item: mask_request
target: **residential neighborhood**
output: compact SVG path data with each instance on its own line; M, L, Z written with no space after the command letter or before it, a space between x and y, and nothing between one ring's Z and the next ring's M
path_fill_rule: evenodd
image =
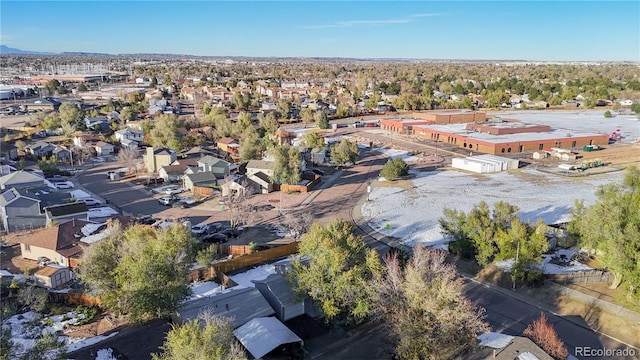
M2 340L12 358L130 359L172 358L181 329L195 337L216 332L225 339L218 349L224 358L289 359L379 359L430 358L463 359L583 359L585 348L607 348L613 354L640 354L637 255L640 251L635 231L638 187L640 159L640 89L633 77L638 64L576 65L500 63L514 73L507 82L490 75L495 63L455 63L459 76L439 76L442 64L384 62L359 63L187 58L112 59L118 70L78 57L52 74L29 55L1 55L12 97L2 98L2 152L0 177ZM417 72L434 73L434 81L419 75L422 91L405 75ZM615 85L605 79L614 72L624 79Z

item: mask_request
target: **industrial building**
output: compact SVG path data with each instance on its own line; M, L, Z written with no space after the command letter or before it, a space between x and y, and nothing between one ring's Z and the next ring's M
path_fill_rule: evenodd
M519 167L519 160L493 155L480 155L476 156L472 156L464 158L452 158L452 167L477 173L492 173L509 170L516 169Z

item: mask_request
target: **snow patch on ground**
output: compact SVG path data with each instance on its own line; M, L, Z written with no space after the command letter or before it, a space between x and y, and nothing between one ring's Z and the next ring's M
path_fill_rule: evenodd
M15 315L8 318L3 321L1 326L3 330L11 329L11 340L14 345L19 345L20 348L17 354L19 356L27 352L35 346L37 338L44 334L54 333L63 334L72 330L67 326L76 324L78 320L83 319L83 314L79 314L74 312L69 312L65 314L45 317L37 312L31 311ZM61 335L58 336L61 345L66 347L66 351L70 352L95 344L116 334L113 333L107 336L97 336L89 338L78 338ZM42 355L42 358L55 358L55 351L51 350Z
M564 274L578 272L585 272L594 271L596 270L576 260L572 260L579 251L579 249L575 248L563 249L559 249L550 254L546 254L542 255L543 261L536 266L545 274ZM505 271L510 272L515 260L513 259L507 259L505 260L495 262L496 266Z
M113 355L113 351L110 347L106 349L101 349L97 351L97 355L95 359L96 360L117 360L117 358Z
M266 279L269 275L277 273L273 264L268 264L254 268L245 272L229 276L231 279L239 285L247 287L255 287L255 284L250 280L261 280Z
M406 189L398 187L374 187L369 195L370 201L364 203L361 210L364 218L374 230L386 235L400 238L405 245L414 246L419 243L431 246L445 244L449 241L442 233L438 220L442 215L444 208L451 208L468 212L483 199L491 208L497 201L506 201L520 208L519 217L524 221L532 223L541 218L546 224L555 224L570 221L570 212L575 200L584 200L585 205L590 205L597 200L595 193L599 185L622 181L623 173L617 172L590 177L567 179L531 169L521 171L531 176L525 178L505 172L492 174L483 174L482 181L473 175L455 171L444 171L422 172L413 180L413 188Z

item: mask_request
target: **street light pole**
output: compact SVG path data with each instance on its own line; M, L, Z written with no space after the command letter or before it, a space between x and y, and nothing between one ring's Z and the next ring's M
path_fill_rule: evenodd
M516 258L513 269L513 279L512 290L515 291L516 287L516 278L515 274L517 263L518 265L519 255L520 242L518 239L517 247Z

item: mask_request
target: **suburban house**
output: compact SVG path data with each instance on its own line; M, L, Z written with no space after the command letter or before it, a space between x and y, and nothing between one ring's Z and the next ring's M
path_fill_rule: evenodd
M232 195L236 193L241 193L249 195L256 193L256 189L255 185L244 176L234 176L233 178L226 182L221 185L221 190L222 196L227 196Z
M274 191L273 184L269 176L262 172L258 172L251 175L247 176L247 178L254 187L254 193L258 193L267 194Z
M501 360L524 359L553 360L553 358L528 338L521 336L513 336L500 333L489 332L478 335L479 347L477 351L469 355L468 359L472 360L489 359Z
M273 168L274 162L267 160L250 160L246 166L246 176L250 176L256 173L261 172L269 177L273 177Z
M63 147L59 146L56 146L52 153L52 154L57 162L70 162L71 156L71 152L67 149Z
M40 205L40 201L33 192L30 193L24 189L11 188L0 195L0 215L2 223L2 227L7 233L12 232L28 230L35 228L44 227L46 224L46 218L43 216Z
M306 314L312 317L317 317L322 315L321 310L314 304L312 299L306 296L302 299L298 300L291 286L285 277L281 274L272 274L262 280L253 280L256 287L275 311L275 315L279 320L284 322L290 319Z
M126 127L128 128L121 129L115 132L115 136L118 141L125 147L134 149L138 147L140 143L142 143L144 139L144 135L143 131L132 128Z
M39 176L35 175L30 172L20 170L0 177L0 190L6 190L12 188L28 188L42 186L46 186L46 182L45 179Z
M94 144L94 147L98 156L113 155L114 153L114 146L111 144L102 141L98 141L98 142Z
M113 222L117 221L125 228L132 224L133 220L127 217L119 216L102 223L80 220L74 220L25 235L20 240L22 258L38 261L44 259L57 264L73 268L77 265L77 261L84 249L91 244L99 241L109 235L110 228Z
M276 140L279 145L292 145L293 141L298 137L298 133L290 131L281 128L277 130L275 134Z
M54 263L68 267L72 266L73 259L77 259L82 252L85 246L80 240L82 236L82 228L91 222L81 220L76 220L64 223L29 234L20 239L21 253L23 258L37 261L45 258Z
M187 169L198 169L198 159L194 158L186 158L184 159L179 159L167 166L162 166L157 175L161 178L166 182L180 181L185 174Z
M50 143L43 141L37 141L36 143L30 144L25 147L25 152L33 156L34 157L39 159L45 157L51 157L56 146Z
M198 160L199 171L204 172L209 172L214 174L218 178L224 178L230 174L230 164L224 160L208 155Z
M194 186L209 187L214 186L212 185L217 185L218 179L213 173L209 172L197 172L195 173L187 173L183 178L184 183L183 188L189 191L193 191Z
M217 146L219 150L227 154L231 160L235 162L240 159L239 152L239 148L240 146L238 140L231 138L227 137L223 137L217 141Z
M208 309L215 315L225 317L232 319L232 328L237 328L254 318L270 316L275 313L269 304L262 295L256 288L244 288L242 289L235 289L220 295L201 298L196 300L184 303L177 309L177 322L186 322L192 319L196 319L201 311Z
M86 128L92 130L96 130L101 132L105 132L110 130L110 124L109 119L105 116L100 116L96 117L88 117L84 119Z
M54 289L63 285L67 283L73 279L73 275L69 267L67 267L55 264L50 264L40 269L34 274L35 280L36 285L42 287L50 289Z
M53 224L54 222L59 224L70 221L74 219L86 219L89 210L85 202L74 202L72 203L58 204L44 207L44 211L46 220L46 224Z
M245 170L246 176L255 187L255 192L265 194L269 193L273 191L273 183L272 179L273 173L273 161L261 160L250 160L247 164Z
M145 166L148 172L153 173L158 173L160 169L164 166L168 166L173 163L177 159L175 151L170 149L164 148L158 148L148 147L146 152L143 156Z

